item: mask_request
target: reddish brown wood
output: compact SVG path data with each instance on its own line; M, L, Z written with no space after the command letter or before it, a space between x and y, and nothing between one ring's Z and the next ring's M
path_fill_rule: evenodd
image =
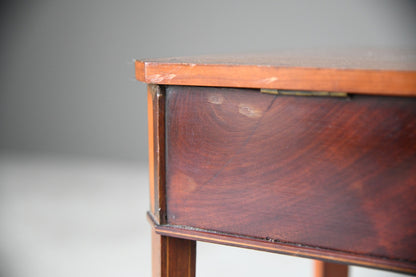
M153 101L154 95L153 86L148 86L148 98L147 96L148 104L148 137L149 159L149 181L150 203L150 213L155 214L156 207L155 200L155 193L157 192L155 189L155 158L154 160L155 155L154 142L155 138L154 123L155 122L153 116L154 112Z
M146 77L145 68L145 64L136 61L135 64L135 75L137 80L143 82L145 82L145 75Z
M151 206L150 215L159 236L154 235L154 276L192 276L195 270L195 242L173 239L178 238L206 241L344 263L361 265L416 274L416 187L415 183L416 161L416 105L416 98L354 97L348 102L344 99L284 97L258 94L258 90L245 90L172 87L166 99L163 87L149 86L149 149ZM416 55L414 51L400 52L371 51L347 56L312 53L286 53L270 56L220 58L216 57L151 60L136 62L136 78L147 83L183 85L338 91L377 95L416 96ZM347 267L323 263L318 267L324 276L346 274ZM169 121L165 125L165 98L168 102L167 117Z
M148 83L176 85L258 88L299 90L316 90L350 92L364 94L416 96L416 51L379 51L373 50L355 52L345 51L328 53L320 51L288 52L283 52L270 55L248 55L236 57L199 57L160 59L136 61L136 79Z
M415 274L416 272L416 267L414 263L406 261L373 258L372 256L358 255L353 253L337 251L327 249L308 247L291 243L280 242L276 242L264 239L224 233L211 230L204 230L185 226L163 225L157 225L153 218L148 214L149 220L154 227L157 234L174 237L207 242L269 252L285 254L296 256L336 262L353 265L363 266Z
M192 227L268 241L273 244L296 244L305 248L316 247L339 253L359 262L362 257L371 257L370 266L385 267L385 260L393 270L415 271L416 265L416 98L407 98L355 96L351 99L317 98L263 95L254 90L187 87L167 87L167 181L166 186L168 224Z
M166 207L165 198L165 140L164 142L165 134L165 97L163 88L156 85L150 85L148 88L148 124L149 146L149 175L150 189L149 187L150 195L150 211L160 224L165 222Z
M196 249L196 242L192 240L188 240L177 238L158 235L152 230L152 277L195 277Z
M151 233L152 253L152 276L155 277L161 277L162 275L162 268L165 266L162 266L162 256L164 256L163 252L167 250L166 249L162 249L162 236L158 234L157 234L153 229ZM163 265L166 264L165 260Z
M320 261L315 261L315 272L314 277L348 277L348 266L346 265L331 263Z

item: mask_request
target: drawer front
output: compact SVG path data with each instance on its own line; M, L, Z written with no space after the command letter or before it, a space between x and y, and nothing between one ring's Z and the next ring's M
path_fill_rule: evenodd
M184 226L278 242L336 250L376 257L416 262L416 99L406 98L363 96L347 98L280 96L261 94L258 90L169 86L166 90L166 209L168 224Z

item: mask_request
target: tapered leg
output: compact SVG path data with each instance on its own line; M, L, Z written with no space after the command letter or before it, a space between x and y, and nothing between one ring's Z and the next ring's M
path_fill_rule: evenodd
M168 237L159 235L152 231L152 277L195 277L196 247L196 241Z
M348 277L348 265L345 265L333 263L319 261L315 261L315 277Z

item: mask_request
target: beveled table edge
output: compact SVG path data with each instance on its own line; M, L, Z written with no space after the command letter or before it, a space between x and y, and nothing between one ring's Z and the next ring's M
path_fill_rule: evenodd
M240 59L234 63L219 63L195 60L183 60L157 59L153 60L135 60L135 75L137 80L149 84L195 86L248 88L269 89L302 90L321 91L330 91L363 94L399 96L407 96L416 97L416 69L405 67L405 70L399 70L386 67L388 69L377 69L373 67L358 67L348 66L332 67L326 64L317 66L302 66L301 62L291 66L288 62L274 64L260 63L262 64L239 63Z
M185 239L212 243L249 249L257 250L274 253L285 254L298 257L309 258L329 262L342 263L342 264L362 266L382 270L386 270L413 275L416 274L416 263L399 260L390 259L383 257L366 256L337 250L327 249L291 243L270 241L263 239L220 232L184 226L180 226L165 224L159 225L156 220L150 212L147 212L147 219L156 233L160 235Z

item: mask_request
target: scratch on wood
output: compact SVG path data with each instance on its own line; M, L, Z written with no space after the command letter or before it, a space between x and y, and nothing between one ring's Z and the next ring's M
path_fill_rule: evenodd
M269 77L271 78L267 78L263 79L263 81L265 84L269 84L274 82L278 80L280 78L276 77Z
M160 83L164 81L168 81L174 79L176 76L176 74L156 74L149 76L149 79L151 83Z

